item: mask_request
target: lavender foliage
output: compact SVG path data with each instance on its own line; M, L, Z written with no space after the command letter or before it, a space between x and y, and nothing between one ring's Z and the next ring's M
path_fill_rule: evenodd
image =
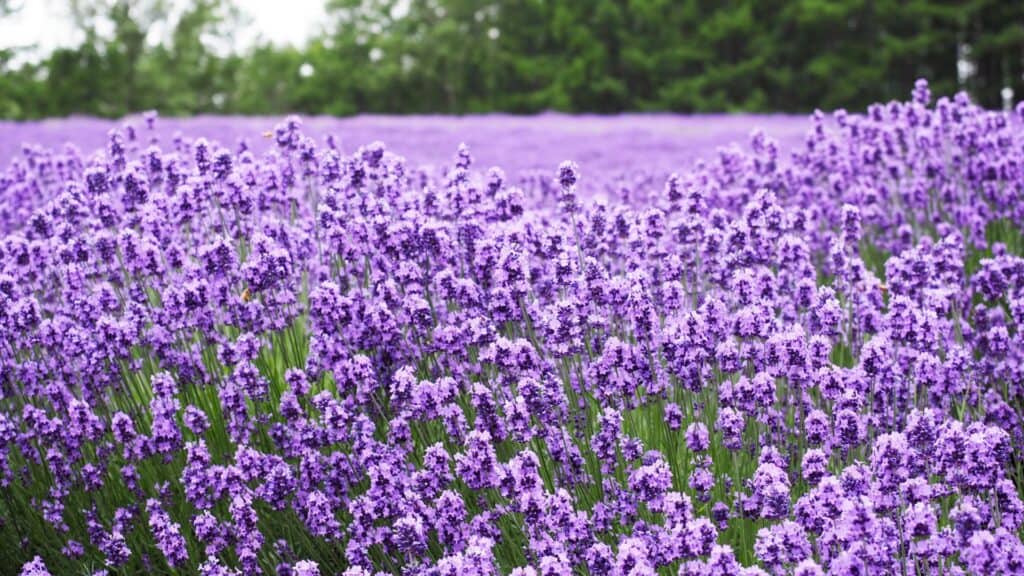
M522 158L496 169L463 144L441 165L413 164L378 141L350 149L289 117L254 144L213 137L167 139L150 115L144 127L117 127L94 151L27 145L0 176L0 555L24 575L80 572L321 575L684 575L1023 574L1024 408L1024 106L1011 113L984 111L962 94L934 100L921 80L910 100L810 117L804 140L782 143L757 130L746 146L729 146L683 167L580 157L561 162L557 147L542 153L547 170L524 169Z

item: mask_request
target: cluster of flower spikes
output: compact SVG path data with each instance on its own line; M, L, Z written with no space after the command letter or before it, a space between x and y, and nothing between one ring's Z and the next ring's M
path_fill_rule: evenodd
M114 572L316 575L613 575L1024 574L1021 446L1024 271L1019 230L1024 218L1024 115L981 110L962 95L934 103L921 81L910 101L870 107L866 115L814 115L805 147L788 155L763 134L679 175L645 174L592 184L571 161L544 178L478 169L464 146L444 170L413 169L378 142L348 153L304 136L296 118L277 126L267 154L181 138L167 151L130 127L111 133L109 148L89 155L31 149L0 177L0 199L9 229L0 244L0 548L23 564L21 574L76 573L99 566Z

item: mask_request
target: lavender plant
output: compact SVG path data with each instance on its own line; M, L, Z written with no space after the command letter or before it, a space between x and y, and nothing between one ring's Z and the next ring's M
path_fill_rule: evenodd
M927 83L919 80L909 101L874 105L863 114L814 114L804 142L787 150L763 133L671 175L658 167L617 173L567 161L542 174L479 166L465 145L444 168L416 168L378 142L345 151L333 137L318 143L292 117L276 127L266 152L200 138L161 142L155 117L111 131L106 147L89 154L30 146L0 177L0 487L0 571L25 575L159 573L321 575L739 575L1024 574L1022 432L1024 369L1024 105L1014 113L986 112L962 94L932 103Z

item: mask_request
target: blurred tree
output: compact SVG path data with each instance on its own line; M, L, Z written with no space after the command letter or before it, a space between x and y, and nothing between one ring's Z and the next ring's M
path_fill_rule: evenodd
M167 114L187 114L224 109L233 90L233 81L240 59L225 48L219 54L212 49L218 38L228 37L239 20L239 13L230 0L196 0L175 16L167 0L70 0L69 5L74 24L85 40L76 48L58 48L39 64L28 64L4 74L18 84L18 89L0 89L0 113L15 117L26 117L83 113L105 116L119 116L135 111L157 107ZM45 98L34 98L42 92Z
M543 110L614 112L626 110L719 111L802 111L843 107L857 110L872 102L906 97L915 78L929 77L935 93L948 94L965 87L986 106L1001 107L1003 87L1012 87L1017 100L1024 96L1024 3L989 0L573 0L326 0L325 30L301 49L262 42L237 54L230 39L245 19L232 0L68 0L76 25L85 40L79 47L58 49L39 63L19 62L11 50L0 52L0 115L19 118L80 113L115 116L153 107L167 114L226 113L460 113L493 111L532 112ZM18 7L16 1L0 0L0 15Z
M1024 98L1024 13L1024 3L998 0L970 0L962 3L960 9L964 20L961 40L963 44L970 47L970 56L976 72L968 82L968 86L977 96L980 102L989 107L997 108L1002 106L1001 92L1004 87L1009 87L1019 100Z
M150 94L151 106L175 114L192 114L208 111L214 112L228 109L230 95L233 89L235 72L238 67L238 57L229 57L229 46L224 46L217 52L213 47L220 38L230 38L240 18L237 7L223 0L195 0L192 5L179 16L166 41L156 45L144 63L147 77L152 79L154 91Z
M140 108L144 101L142 88L150 88L138 78L140 62L145 53L147 31L156 24L168 19L168 7L165 0L70 0L70 6L75 25L84 34L85 40L78 50L84 73L97 74L101 77L93 81L102 83L100 91L89 93L95 97L85 101L91 106L89 112L104 115L116 115ZM78 80L72 70L64 70L73 74L55 80L66 86L69 81ZM104 24L109 24L113 31L106 37L100 30ZM76 58L62 60L64 65L75 62Z

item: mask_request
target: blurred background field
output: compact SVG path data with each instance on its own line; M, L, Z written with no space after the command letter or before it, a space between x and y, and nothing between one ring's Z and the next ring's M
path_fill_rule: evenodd
M807 112L817 108L862 110L868 103L903 98L909 81L926 76L937 94L950 94L963 88L987 108L999 108L1024 93L1024 2L997 0L578 0L562 2L523 0L0 0L0 118L21 119L74 115L116 117L155 108L164 115L399 114L534 113L543 111L615 113L628 111L715 112Z
M804 117L793 115L715 115L631 114L607 116L548 113L530 117L496 114L465 116L418 116L406 117L365 115L343 119L325 116L303 117L304 130L319 141L331 134L342 149L349 152L376 139L384 142L408 159L413 166L448 165L460 142L469 145L481 166L500 165L511 174L540 169L547 175L556 159L566 154L587 167L589 178L623 176L640 169L668 173L691 165L699 159L710 160L719 148L748 141L754 126L781 143L785 149L796 148L809 128ZM154 136L169 146L177 135L186 139L199 135L215 135L222 145L236 148L242 144L258 151L273 147L273 140L259 136L272 128L281 119L273 117L200 116L191 118L161 118L154 133L143 129L145 122L138 116L118 121L83 117L22 122L0 121L0 166L23 153L23 142L58 149L67 141L84 150L102 149L107 143L109 130L124 124L136 126L143 146Z

